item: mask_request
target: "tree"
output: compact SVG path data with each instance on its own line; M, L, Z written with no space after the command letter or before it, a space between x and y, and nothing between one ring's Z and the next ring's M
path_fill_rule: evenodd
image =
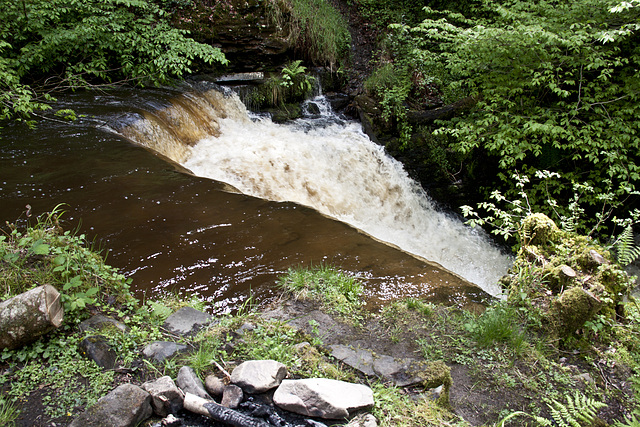
M196 60L206 64L227 63L220 49L190 40L187 31L172 28L165 19L165 11L149 0L23 0L13 2L4 2L0 12L0 119L13 118L26 119L34 112L48 108L47 103L52 100L51 93L57 90L91 87L96 84L112 84L125 81L137 84L165 84L173 77L180 77L190 72Z
M548 170L560 173L566 180L547 180L535 183L531 201L545 212L546 194L550 193L560 200L566 200L574 194L570 182L584 183L595 190L582 201L594 205L613 194L609 201L621 208L625 198L636 190L640 180L640 55L638 39L638 0L618 5L597 0L488 1L484 2L488 13L471 19L456 13L426 9L429 17L417 26L393 25L395 52L407 51L418 71L430 74L437 83L446 102L451 103L470 96L476 103L468 113L441 122L439 132L455 137L454 148L466 154L482 150L497 158L504 192L514 194L518 191L511 178L514 170L532 177L536 170Z

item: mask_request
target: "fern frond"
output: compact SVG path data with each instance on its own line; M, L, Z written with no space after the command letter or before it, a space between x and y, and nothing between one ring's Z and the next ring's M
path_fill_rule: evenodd
M585 425L590 425L596 417L597 411L601 408L606 406L606 404L587 397L576 391L573 397L568 396L566 405L556 400L551 400L548 405L552 417L558 426L563 427L581 427Z
M625 266L637 259L640 255L640 247L636 246L634 236L632 225L628 225L617 238L614 246L618 262L622 265Z

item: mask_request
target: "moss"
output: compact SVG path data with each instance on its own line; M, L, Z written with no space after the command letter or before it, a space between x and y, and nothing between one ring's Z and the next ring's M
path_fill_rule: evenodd
M594 317L602 307L602 303L596 296L580 287L576 286L568 289L561 294L560 297L555 300L550 314L553 318L551 322L556 324L556 330L560 336L568 336L583 326L586 322Z
M556 241L559 237L561 233L555 223L547 216L540 213L529 215L523 222L520 234L523 247L524 246L531 245L540 246L544 246L548 243Z
M450 408L450 389L452 384L451 369L442 361L437 361L435 362L423 362L418 364L418 369L410 374L417 376L422 380L422 384L425 389L432 389L441 386L443 387L440 396L437 398L436 403L445 408Z

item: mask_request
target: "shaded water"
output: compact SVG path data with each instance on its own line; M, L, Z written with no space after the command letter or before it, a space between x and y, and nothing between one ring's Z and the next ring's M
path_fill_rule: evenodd
M210 300L213 312L232 309L253 293L261 300L273 296L276 277L291 266L322 262L331 263L366 280L370 301L386 300L403 294L449 300L473 298L484 294L454 274L373 239L350 226L295 203L270 201L228 191L224 184L188 174L161 156L166 156L189 165L195 158L192 153L208 135L222 136L229 122L251 127L256 124L234 107L215 108L217 101L170 91L124 91L102 96L77 95L68 99L67 105L88 116L76 124L43 123L34 131L13 123L1 130L0 151L0 219L12 221L19 217L28 203L35 213L44 212L59 203L68 203L65 219L110 249L108 262L134 278L134 291L140 296L171 291L198 295ZM168 140L160 157L128 141L114 131L143 143L147 140ZM152 120L158 126L146 126ZM131 133L137 127L138 136ZM259 128L258 135L267 131Z

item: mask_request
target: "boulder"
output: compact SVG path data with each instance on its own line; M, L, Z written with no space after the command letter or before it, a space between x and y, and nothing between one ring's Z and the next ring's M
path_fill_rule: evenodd
M89 407L86 411L75 418L69 427L134 427L138 425L143 421L150 417L153 411L151 405L151 395L139 387L128 383L121 385L105 396L99 399L93 406Z
M231 375L231 382L240 387L246 392L252 394L265 392L278 386L287 375L287 370L284 364L273 360L254 360L244 362L235 368Z
M176 380L177 384L184 393L190 393L203 399L213 400L211 396L207 393L202 382L195 372L192 368L187 366L183 366L179 371Z
M165 329L174 334L183 336L195 333L213 320L212 316L206 313L196 310L191 307L183 307L167 318L163 325Z
M153 358L157 363L162 363L168 358L172 357L176 354L187 350L187 346L182 344L178 344L174 342L160 341L156 341L146 346L143 350L143 355L148 358Z
M162 417L166 417L170 414L174 414L182 409L184 396L182 392L178 388L173 380L168 376L164 376L154 381L150 381L143 384L142 388L148 392L152 398L152 406L155 414Z
M284 380L274 393L273 400L276 405L285 410L307 416L318 417L326 419L341 419L346 418L359 410L372 407L374 403L372 390L367 386L329 379L319 378L291 380Z

